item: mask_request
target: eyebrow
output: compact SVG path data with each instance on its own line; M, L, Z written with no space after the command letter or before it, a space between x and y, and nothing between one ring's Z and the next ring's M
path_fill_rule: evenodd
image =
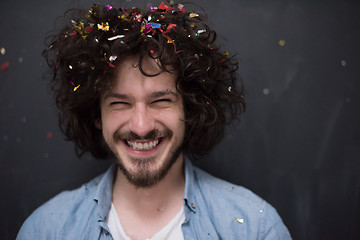
M178 94L171 90L172 89L166 89L168 90L163 90L154 92L149 95L150 98L157 98L168 95L172 95L178 98ZM109 98L114 98L121 99L125 100L130 99L129 94L111 93L108 94L104 96L104 100L107 100Z
M178 96L179 95L170 89L166 89L168 90L165 90L154 92L151 94L150 95L151 98L156 98L168 95L172 95L176 97L177 98Z
M129 99L129 96L125 94L114 93L110 93L104 96L104 100L108 100L106 99L110 98L125 99Z

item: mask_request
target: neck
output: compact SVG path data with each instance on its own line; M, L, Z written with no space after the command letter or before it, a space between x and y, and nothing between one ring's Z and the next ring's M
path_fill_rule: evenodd
M178 206L179 210L182 205L182 201L185 185L185 179L183 167L184 163L182 155L180 155L165 177L155 185L149 188L138 188L128 181L120 169L118 169L113 188L113 202L116 208L117 206L126 207L135 211L163 211L169 208L174 208L174 205Z

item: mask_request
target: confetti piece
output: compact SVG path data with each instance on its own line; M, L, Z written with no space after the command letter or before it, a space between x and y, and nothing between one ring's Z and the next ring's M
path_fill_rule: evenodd
M110 62L109 65L110 67L115 68L117 67Z
M237 221L242 224L243 222L244 224L244 220L242 219L236 218Z
M267 88L265 88L264 90L263 88L263 93L264 95L268 95L270 92L271 91Z
M74 87L73 91L75 91L80 87L80 83L78 86Z
M168 33L178 25L174 24L169 24L165 32L166 33Z
M125 35L119 35L112 37L108 38L109 41L111 41L121 38L125 37Z
M199 17L199 14L195 13L190 13L189 16L190 18Z
M98 30L107 31L109 31L109 23L108 22L104 22L106 23L97 24Z
M232 88L230 85L228 88L229 93L230 91L231 93Z
M22 63L23 61L23 57L19 57L18 60L19 63Z
M109 59L109 61L113 62L114 61L117 59L117 56L110 56Z
M345 67L346 65L346 61L345 60L341 60L341 65Z
M47 140L48 139L52 139L53 137L53 133L50 131L48 131L46 135Z
M72 65L69 65L69 69L73 69Z
M154 29L160 28L161 26L161 24L157 23L151 23L151 27Z
M279 46L283 47L284 45L285 47L286 41L284 40L280 40L279 42Z
M1 66L1 71L5 72L6 71L8 70L10 64L9 61L4 62Z
M206 30L204 29L200 29L202 30L198 30L197 33L198 34L200 34L206 32Z
M225 51L223 54L224 57L227 57L229 55L228 51Z
M6 51L5 48L2 47L0 50L1 54L4 55L5 55Z

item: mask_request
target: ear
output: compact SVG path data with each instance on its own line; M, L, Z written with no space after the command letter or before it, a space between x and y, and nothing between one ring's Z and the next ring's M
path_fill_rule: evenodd
M95 127L100 130L102 130L102 124L101 119L96 119L94 125L95 123Z

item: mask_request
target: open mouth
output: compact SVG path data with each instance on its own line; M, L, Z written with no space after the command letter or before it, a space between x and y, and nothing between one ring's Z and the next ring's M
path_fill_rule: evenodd
M131 140L125 140L126 145L132 149L137 150L150 150L155 148L160 143L162 139L160 137L159 139L148 141L140 141L142 142Z

